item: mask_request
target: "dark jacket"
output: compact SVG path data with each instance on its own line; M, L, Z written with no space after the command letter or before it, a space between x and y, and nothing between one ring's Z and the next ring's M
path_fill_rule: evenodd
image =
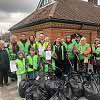
M10 63L8 54L6 50L4 49L5 50L0 50L0 71L8 71L10 67Z
M56 54L58 59L56 60L62 60L62 55L64 59L63 60L67 59L66 58L66 51L64 46L61 44L58 46L54 43L54 45L53 45L55 48L55 52ZM62 50L61 46L62 47L63 46L63 51ZM62 51L63 52L63 56L62 53ZM53 49L54 49L54 48L53 47Z

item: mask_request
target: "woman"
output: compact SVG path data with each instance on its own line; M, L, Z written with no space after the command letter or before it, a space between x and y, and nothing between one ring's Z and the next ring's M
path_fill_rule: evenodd
M93 66L94 73L98 73L100 76L100 39L98 38L96 38L94 43L92 47L92 52L94 57Z
M81 72L85 71L83 72L88 72L88 64L90 59L91 53L91 49L90 44L88 44L85 37L84 37L82 38L81 38L79 47L78 48L79 53L78 51L79 54L78 54L80 62L79 60L80 63L79 64L79 71L83 71Z
M8 86L8 73L10 64L9 59L8 53L7 52L4 48L5 43L3 43L5 42L1 40L0 43L0 87L3 87L3 85ZM3 82L4 80L4 84Z
M29 51L30 49L31 48L32 48L36 49L35 38L34 34L33 36L32 34L29 38L30 44Z

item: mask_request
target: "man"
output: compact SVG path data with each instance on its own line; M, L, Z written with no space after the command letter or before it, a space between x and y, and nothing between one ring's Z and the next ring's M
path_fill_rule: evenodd
M25 34L22 34L19 42L17 44L20 52L21 51L26 57L28 55L29 51L30 43L27 39Z
M58 37L53 45L53 52L56 54L57 58L55 60L55 66L57 67L55 73L57 77L57 78L62 79L63 78L64 66L66 66L65 62L66 63L65 57L66 59L65 55L66 57L66 53L65 48L61 43L61 38Z
M48 41L45 41L45 37L43 33L41 33L39 37L39 41L36 41L36 47L39 53L39 55L43 55L42 54L44 51L44 49L45 51L49 43Z
M75 45L76 49L80 46L80 44L81 36L79 34L75 34L75 39L73 41ZM78 72L77 71L78 67L78 59L79 59L77 55L78 54L75 54L74 65L74 71Z
M3 85L8 86L8 73L10 64L9 61L9 57L7 52L4 48L5 43L3 43L5 42L1 40L0 43L0 87L3 87ZM3 82L4 80L4 84Z

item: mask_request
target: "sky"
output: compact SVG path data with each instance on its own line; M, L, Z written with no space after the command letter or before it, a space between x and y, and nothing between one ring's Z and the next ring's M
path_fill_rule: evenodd
M3 32L3 33L8 31L9 28L20 21L34 11L37 6L37 5L39 1L40 0L0 0L0 33ZM82 1L86 1L88 0L84 0ZM100 3L100 0L99 1Z

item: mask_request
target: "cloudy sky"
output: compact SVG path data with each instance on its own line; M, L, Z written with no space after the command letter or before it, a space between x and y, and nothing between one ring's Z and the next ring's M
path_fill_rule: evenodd
M8 30L11 26L17 23L28 15L32 12L33 12L37 5L39 1L40 0L0 0L0 34L2 30L2 32L4 32ZM88 1L86 0L85 0L83 1Z

